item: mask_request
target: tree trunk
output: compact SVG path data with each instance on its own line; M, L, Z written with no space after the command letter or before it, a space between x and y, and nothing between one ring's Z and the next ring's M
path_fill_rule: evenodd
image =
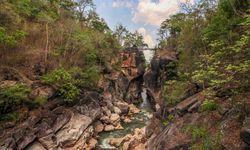
M48 54L49 40L49 34L48 27L48 23L46 23L46 43L45 50L45 54L44 61L46 65L47 63Z

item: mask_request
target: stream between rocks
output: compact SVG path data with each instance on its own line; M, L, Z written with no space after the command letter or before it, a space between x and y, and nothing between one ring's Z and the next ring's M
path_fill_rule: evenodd
M99 134L99 138L98 143L100 147L100 148L107 149L115 149L115 147L111 146L109 143L110 139L115 138L120 138L125 136L128 134L133 132L135 128L140 128L144 127L152 116L153 111L147 97L147 91L145 87L141 93L142 99L143 100L142 103L137 106L140 110L141 111L133 116L135 118L129 123L124 123L120 124L124 127L124 129L107 132L103 132Z

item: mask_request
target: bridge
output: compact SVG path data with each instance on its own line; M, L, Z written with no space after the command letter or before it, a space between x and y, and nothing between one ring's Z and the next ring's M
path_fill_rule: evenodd
M147 47L143 48L132 47L129 47L122 49L123 51L130 52L143 51L155 51L155 49L153 48L145 48Z

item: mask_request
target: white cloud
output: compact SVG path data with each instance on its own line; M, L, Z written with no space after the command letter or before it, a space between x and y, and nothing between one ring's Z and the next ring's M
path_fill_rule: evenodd
M112 6L113 8L124 7L132 8L134 5L133 1L131 0L114 0L114 3L113 1Z
M146 29L142 27L137 30L140 34L145 35L146 33Z
M155 44L151 35L147 33L146 29L142 27L137 30L140 34L142 34L144 42L147 44L148 44L149 47L152 48L156 45Z
M182 2L187 2L187 0L159 0L159 2L157 2L150 0L139 0L138 6L136 8L134 12L133 21L136 22L144 22L152 25L159 26L160 26L161 22L162 22L167 18L172 15L176 13L180 10L180 5L178 5ZM191 3L195 2L193 1L195 0L190 0Z

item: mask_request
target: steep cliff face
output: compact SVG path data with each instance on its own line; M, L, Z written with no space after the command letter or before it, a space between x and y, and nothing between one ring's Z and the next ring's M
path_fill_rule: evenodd
M139 103L141 100L141 96L143 80L143 75L145 71L145 60L142 52L135 48L132 48L124 50L119 54L119 60L118 60L121 64L121 66L120 71L111 72L110 74L107 74L103 76L103 80L109 81L107 82L103 82L107 84L101 86L104 87L104 91L107 91L115 94L120 97L119 98L124 100L129 103Z
M176 71L176 67L177 59L175 53L171 53L169 52L167 53L160 53L152 58L149 69L146 72L143 77L145 85L147 88L148 92L147 92L151 100L151 102L154 106L157 111L160 112L164 107L164 101L161 92L163 91L161 90L165 82L165 81L170 80L176 78L177 74Z

